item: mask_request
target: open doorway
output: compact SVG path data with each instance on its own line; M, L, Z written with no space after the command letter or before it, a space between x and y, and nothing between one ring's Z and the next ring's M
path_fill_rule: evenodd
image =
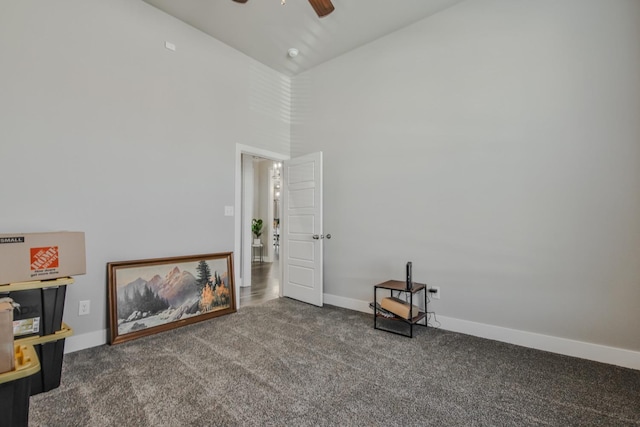
M280 233L281 185L282 161L287 160L288 156L238 144L236 151L236 202L235 237L235 263L234 267L237 299L239 308L250 305L255 305L282 295L281 285ZM262 221L259 235L255 235L252 225L254 219Z
M280 294L280 264L279 253L280 231L280 214L281 180L282 162L258 156L243 154L243 168L249 168L253 173L242 174L248 179L244 186L247 196L243 209L251 219L251 245L250 264L251 268L250 283L244 282L240 289L239 300L242 307L259 304L266 301L277 298Z

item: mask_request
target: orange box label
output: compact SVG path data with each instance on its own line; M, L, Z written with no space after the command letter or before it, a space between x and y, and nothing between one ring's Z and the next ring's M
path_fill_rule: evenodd
M52 247L30 248L31 260L31 270L38 270L50 268L59 268L59 263L58 246L50 246Z

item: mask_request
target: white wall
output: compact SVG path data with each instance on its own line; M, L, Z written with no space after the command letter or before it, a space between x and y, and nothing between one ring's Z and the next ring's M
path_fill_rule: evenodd
M224 205L234 206L234 170L236 142L285 154L289 154L289 125L276 110L288 107L290 93L289 80L225 45L142 2L127 0L61 0L53 2L30 0L7 0L0 2L0 172L0 232L75 230L86 232L87 272L68 288L64 320L74 328L76 335L92 345L104 342L107 315L106 263L114 261L228 251L234 250L234 219L224 216ZM91 315L78 318L78 300L91 300ZM172 52L164 48L165 41L175 43L178 51ZM69 339L72 348L84 345Z
M289 108L290 80L138 0L61 0L54 2L7 0L0 3L0 231L5 232L80 230L87 232L87 273L68 289L65 321L75 329L77 338L88 337L100 344L106 327L106 262L113 261L233 250L233 218L223 216L223 205L234 205L234 152L236 142L288 155L291 130L294 155L323 149L325 165L325 232L334 236L325 246L326 292L341 298L369 301L374 283L391 277L402 278L405 261L413 260L415 279L441 286L443 299L430 306L441 316L639 351L640 251L640 101L639 1L631 0L564 0L560 1L472 0L294 78L293 128L278 110ZM92 314L76 317L78 300L92 300ZM177 44L176 53L164 49L165 39Z
M334 237L325 244L325 293L341 298L369 302L373 284L390 278L403 279L405 261L413 261L414 279L441 287L442 298L429 307L448 318L630 350L640 351L640 114L640 2L633 0L472 0L459 5L293 78L292 156L323 150L325 163L325 231Z

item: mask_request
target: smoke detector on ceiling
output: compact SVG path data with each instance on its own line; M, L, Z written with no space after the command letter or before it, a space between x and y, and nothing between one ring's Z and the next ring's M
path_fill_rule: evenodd
M288 48L288 56L292 58L295 58L299 53L298 49L294 48L290 48L289 50Z

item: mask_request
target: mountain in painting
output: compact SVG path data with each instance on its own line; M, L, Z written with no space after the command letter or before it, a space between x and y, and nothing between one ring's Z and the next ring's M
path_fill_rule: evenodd
M119 294L123 296L125 292L130 296L135 292L142 293L145 286L149 287L156 295L168 301L171 306L175 308L178 307L188 300L198 296L198 289L196 285L196 279L192 274L187 271L182 271L176 266L163 278L158 275L153 276L149 281L139 278L123 287Z
M199 291L196 285L196 279L189 271L182 271L176 266L167 274L158 287L157 294L161 297L169 301L172 307L177 307L189 299L198 296Z
M145 287L148 283L147 281L141 278L138 278L134 281L129 283L123 288L118 290L119 297L124 297L125 293L131 297L134 292L142 293Z

